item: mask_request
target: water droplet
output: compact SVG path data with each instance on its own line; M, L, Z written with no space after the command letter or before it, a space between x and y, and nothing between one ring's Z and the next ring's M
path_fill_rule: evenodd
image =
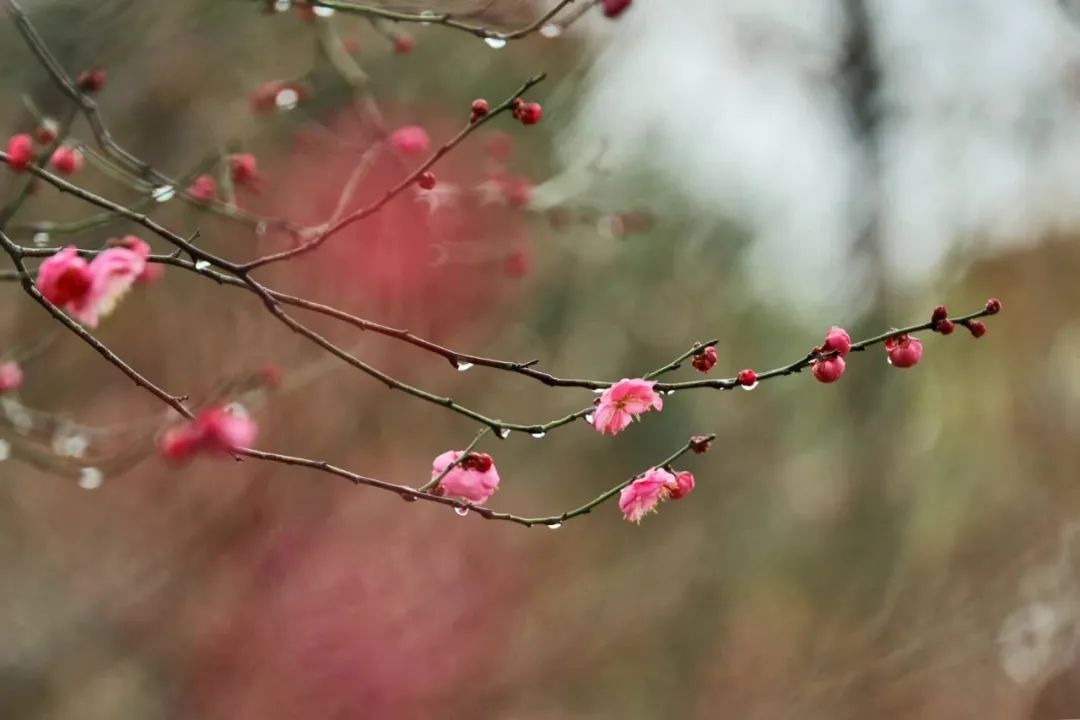
M594 415L591 413L589 413L584 416L584 420L589 424L593 424L594 420Z
M32 240L33 244L37 247L44 247L49 243L50 237L49 233L45 232L37 232L32 236Z
M81 489L92 490L99 488L102 485L104 478L102 471L94 467L86 467L81 470L78 485Z
M560 522L553 522L555 523L551 523L547 524L547 528L553 530L559 529L562 525L562 523Z
M324 18L330 17L335 14L335 9L323 6L316 6L313 11L316 16Z
M55 437L52 444L53 451L58 455L62 457L66 457L79 458L83 456L89 445L88 439L84 436L80 434L67 434L67 432L62 432Z
M278 92L275 98L275 105L279 110L286 111L295 108L299 101L299 94L295 89L289 88L285 88Z
M607 391L608 388L596 388L591 391L595 394L602 394Z
M154 188L151 193L151 196L156 202L163 203L167 202L175 196L175 188L169 185L162 185Z
M555 23L547 23L540 28L539 33L546 38L554 38L558 37L562 34L562 30L561 26Z
M457 506L453 509L457 515L464 517L469 514L469 507Z
M277 0L274 4L274 10L279 13L287 12L291 6L291 0Z
M754 383L747 385L740 385L743 390L747 391L751 391L758 387L759 382L755 381Z
M0 439L0 462L1 462L10 458L11 452L11 447L9 442L3 439Z
M886 360L887 364L891 366L893 363L890 356L889 358L887 355Z
M459 372L464 372L474 367L474 363L464 362L457 362L455 366Z
M209 269L211 265L209 261L203 260L199 260L195 262L194 267L198 271L204 271Z
M496 433L500 439L505 439L509 436L511 432L509 428L500 428L496 430Z
M546 432L542 430L539 430L534 432L530 433L531 437L539 439L546 437Z
M674 389L668 389L670 390L661 391L661 394L665 396L670 396L676 393Z
M425 10L420 13L420 17L435 19L436 15L433 11L429 10ZM427 26L431 24L430 22L421 22L420 24L423 26Z
M487 37L484 41L488 46L494 49L499 49L503 48L507 45L507 41L505 39L493 37Z

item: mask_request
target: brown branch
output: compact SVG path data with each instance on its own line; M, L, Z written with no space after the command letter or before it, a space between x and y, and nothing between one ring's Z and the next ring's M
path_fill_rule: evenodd
M480 127L494 117L512 108L514 101L546 77L543 73L528 80L512 95L491 109L487 115L469 123L452 138L437 149L429 158L410 173L395 186L386 191L379 199L367 206L335 221L321 231L313 238L292 249L260 257L239 265L237 269L242 272L247 272L269 264L289 259L315 250L335 234L346 227L366 218L381 210L387 203L415 184L420 175L432 167L444 156Z
M537 31L576 0L561 0L534 22L516 30L508 31L500 31L492 30L482 25L467 22L452 14L418 13L400 12L344 0L308 0L311 5L324 7L347 13L357 14L394 22L419 23L446 27L465 32L484 39L508 41L523 38Z

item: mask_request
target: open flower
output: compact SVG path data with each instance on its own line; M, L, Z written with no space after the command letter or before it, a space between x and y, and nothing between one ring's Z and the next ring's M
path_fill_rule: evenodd
M112 247L99 254L89 263L82 259L74 246L69 246L44 261L39 269L36 283L43 296L53 304L63 309L80 322L90 327L96 327L100 318L110 313L139 276L144 272L148 248Z
M642 476L635 479L620 491L619 502L619 507L627 521L637 523L648 513L654 510L659 503L679 490L679 485L675 476L668 471L658 468L652 468Z
M623 430L638 416L652 409L663 410L663 401L659 394L652 389L656 382L642 379L622 379L604 391L594 412L592 424L596 430L603 434L615 435Z
M434 491L437 494L464 500L474 504L484 504L497 489L500 482L500 478L490 455L479 453L470 453L441 479ZM432 467L432 478L438 477L449 466L462 458L462 452L450 450L441 454L434 459Z
M257 424L238 407L219 407L215 406L200 411L194 420L187 424L172 428L164 433L159 445L159 452L168 460L179 463L187 460L197 453L202 452L221 454L248 447L253 443L257 433Z

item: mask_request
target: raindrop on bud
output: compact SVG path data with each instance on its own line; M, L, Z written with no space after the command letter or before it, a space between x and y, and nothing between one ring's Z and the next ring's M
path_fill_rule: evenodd
M751 391L758 387L759 382L755 382L748 385L740 385L741 388L746 391Z

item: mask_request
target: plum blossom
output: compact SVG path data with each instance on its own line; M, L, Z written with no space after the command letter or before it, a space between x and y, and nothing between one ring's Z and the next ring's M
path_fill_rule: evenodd
M659 394L652 389L656 382L639 379L623 379L608 388L601 396L594 412L592 424L596 430L603 434L615 435L625 429L638 416L653 409L660 411L663 407L663 401Z
M459 462L463 452L450 450L441 454L434 459L432 466L432 479L436 478L453 463L458 462L440 481L434 492L448 497L461 499L474 504L484 504L498 488L500 478L490 455L479 453L470 453Z
M79 256L75 246L69 246L43 261L38 271L36 285L45 298L88 327L96 327L101 317L108 315L145 269L148 248L111 247L98 255L89 264Z
M885 339L884 346L888 355L889 362L896 368L908 368L913 366L921 359L923 352L923 347L920 339L904 334L893 338Z
M675 476L668 471L658 468L652 468L643 475L635 479L620 491L619 502L619 507L627 521L637 523L648 513L655 510L658 504L679 490L679 485Z
M177 463L185 462L198 452L222 454L248 447L253 443L257 433L257 424L244 413L227 407L216 406L201 410L192 422L166 430L159 444L159 451L165 459Z

